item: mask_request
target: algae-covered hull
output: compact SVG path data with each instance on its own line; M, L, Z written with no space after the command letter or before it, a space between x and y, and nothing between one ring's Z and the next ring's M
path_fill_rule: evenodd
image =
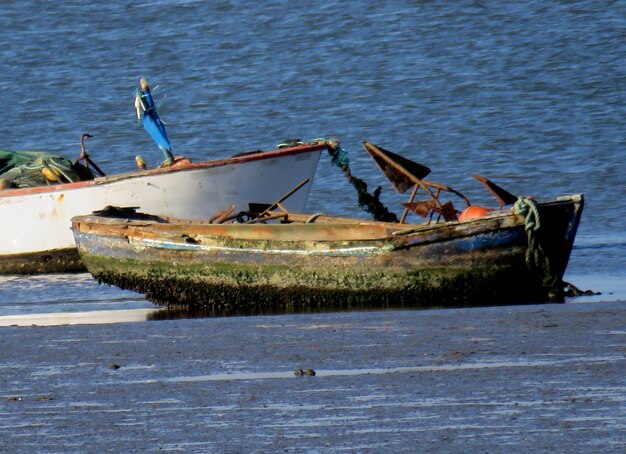
M582 196L572 196L537 205L542 224L530 239L524 217L509 210L498 211L482 219L424 225L399 224L319 217L313 223L223 224L165 220L136 214L125 216L105 214L73 218L73 231L80 255L87 268L99 281L144 293L149 300L163 304L180 304L195 308L243 308L258 309L368 306L373 307L397 306L418 307L500 304L545 300L550 291L558 288L567 264L582 209Z

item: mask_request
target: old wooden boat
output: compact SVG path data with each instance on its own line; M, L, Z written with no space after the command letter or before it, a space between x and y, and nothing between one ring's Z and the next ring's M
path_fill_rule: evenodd
M0 189L0 274L76 271L85 270L77 253L70 227L70 220L73 216L90 213L109 205L132 206L149 213L193 219L207 218L220 209L231 206L236 211L245 210L250 202L270 203L295 185L314 176L321 153L327 146L323 141L260 152L249 153L229 158L195 163L180 159L165 167L123 174L98 177L87 181L23 188ZM304 211L309 189L309 184L284 203L292 210Z
M72 219L72 229L79 252L89 271L101 282L144 293L149 300L164 304L183 304L193 308L311 308L326 306L345 308L356 305L381 306L464 306L535 301L544 301L561 286L583 207L582 194L540 203L521 197L513 208L503 208L481 213L480 217L416 224L372 221L290 213L283 210L265 211L263 215L228 223L168 219L125 209L112 209Z

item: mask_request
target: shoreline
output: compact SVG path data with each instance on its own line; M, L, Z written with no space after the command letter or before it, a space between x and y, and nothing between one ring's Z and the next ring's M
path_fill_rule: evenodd
M75 451L199 450L204 451L330 450L345 447L365 451L413 452L418 445L422 451L514 449L518 452L621 451L626 444L621 428L626 417L623 371L626 366L626 304L622 301L610 303L570 304L411 311L346 312L248 317L161 320L152 322L2 328L0 412L4 420L0 432L6 450L54 451L61 444ZM314 370L317 376L296 376L295 369Z

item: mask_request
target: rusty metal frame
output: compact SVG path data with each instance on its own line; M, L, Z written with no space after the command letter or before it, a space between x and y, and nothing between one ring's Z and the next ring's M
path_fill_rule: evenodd
M457 220L457 215L450 201L442 203L439 198L442 191L449 192L458 196L469 206L471 205L469 199L457 190L447 186L425 180L424 177L430 173L430 169L427 167L391 152L364 140L363 145L398 193L405 193L409 188L413 188L408 202L403 204L405 209L399 223L404 223L410 210L423 217L429 217L429 223L436 212L438 219L442 217L447 221ZM426 192L431 200L414 202L415 197L420 188Z

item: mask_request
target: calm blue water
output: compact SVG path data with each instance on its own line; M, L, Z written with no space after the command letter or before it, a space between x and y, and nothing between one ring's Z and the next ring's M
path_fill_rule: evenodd
M430 179L461 189L475 203L493 203L469 174L482 173L515 193L547 198L562 194L584 192L587 203L566 280L602 292L607 299L626 298L626 43L626 5L622 2L465 1L329 2L279 1L112 1L107 2L12 0L2 2L0 18L0 97L3 108L0 124L0 148L42 150L78 157L80 134L88 131L96 136L89 143L90 154L106 172L130 171L139 152L153 165L163 157L134 119L133 96L138 77L147 77L158 100L165 100L161 109L175 152L198 160L223 157L239 152L272 147L285 138L337 137L350 154L353 172L373 185L384 185L383 200L396 211L407 196L396 196L360 146L363 139L377 143L433 168ZM106 304L126 299L136 302L136 295L98 286L87 277L0 278L1 303L62 304L85 299ZM353 214L356 197L339 171L323 157L311 196L310 211Z

